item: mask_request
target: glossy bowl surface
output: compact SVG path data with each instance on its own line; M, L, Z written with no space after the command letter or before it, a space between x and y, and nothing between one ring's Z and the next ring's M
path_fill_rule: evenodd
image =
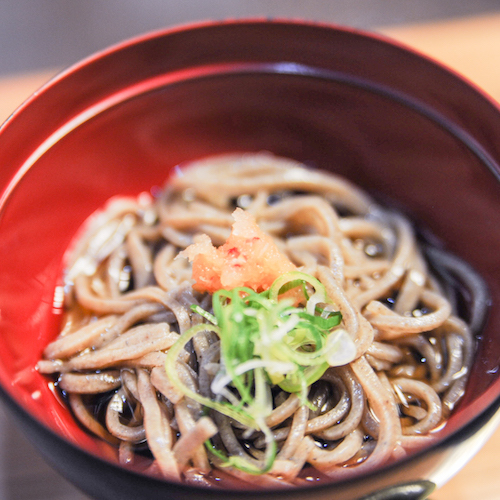
M432 482L439 484L461 465L458 450L475 450L497 423L500 400L500 264L500 111L486 96L458 76L422 56L379 37L343 28L298 22L251 20L201 24L146 35L98 54L65 71L37 92L6 122L0 132L0 388L5 399L39 449L60 472L95 498L141 498L184 499L227 498L221 493L156 480L119 467L113 450L80 429L50 384L33 369L44 347L57 333L60 309L54 302L54 293L60 282L62 256L83 221L113 195L134 195L163 184L176 164L216 153L266 150L344 175L380 199L404 210L441 245L470 263L486 280L492 305L484 328L465 397L431 448L365 477L334 485L322 484L292 491L256 492L250 487L230 494L228 498L280 498L341 499L361 498L382 488L411 483L406 498L418 498Z

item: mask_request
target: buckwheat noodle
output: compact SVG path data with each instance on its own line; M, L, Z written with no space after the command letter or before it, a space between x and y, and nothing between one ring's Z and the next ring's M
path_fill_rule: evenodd
M265 153L211 157L180 168L157 197L115 198L89 222L72 251L65 278L65 314L60 336L47 346L38 365L39 372L56 376L58 384L80 424L101 438L117 445L120 462L132 465L140 453L152 457L148 471L172 479L210 486L244 480L265 487L305 483L304 470L311 464L320 476L342 479L401 457L432 440L432 431L443 424L463 394L474 353L474 334L481 325L486 295L481 281L464 262L432 248L425 259L410 222L402 214L377 206L369 196L344 179ZM254 475L224 463L215 448L262 468L267 438L260 432L186 397L167 375L164 366L167 353L182 333L205 320L189 308L195 304L210 312L211 296L193 291L190 262L177 256L199 234L207 234L217 247L230 236L233 209L238 206L253 214L261 230L272 236L280 250L302 271L319 279L342 316L342 325L354 341L356 352L354 362L329 369L308 389L309 405L278 387L272 387L273 410L265 420L277 445L276 458L270 471ZM177 373L184 386L212 398L211 386L220 368L220 340L210 327L197 333L177 361ZM456 299L463 287L469 296L471 318L459 318ZM430 272L429 258L441 276L439 280ZM440 279L452 275L458 287ZM203 445L210 438L214 448Z

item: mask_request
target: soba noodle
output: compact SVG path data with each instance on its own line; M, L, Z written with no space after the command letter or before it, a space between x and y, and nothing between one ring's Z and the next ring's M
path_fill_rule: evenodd
M112 199L88 224L72 252L65 277L65 316L60 336L47 346L37 367L41 373L54 375L76 418L87 429L118 447L120 462L133 463L138 453L151 455L150 471L171 479L213 485L231 477L263 486L301 484L307 463L330 478L343 478L401 457L431 440L432 431L442 425L463 394L474 351L473 330L458 314L448 286L433 276L409 221L400 214L376 205L369 196L340 177L310 169L296 162L262 153L210 158L179 168L159 195ZM352 351L346 362L333 362L305 389L287 391L267 373L255 369L245 404L229 377L222 358L223 337L209 320L213 314L212 294L194 290L190 261L177 255L204 233L218 247L230 237L235 208L248 212L302 276L318 279L325 291L330 309L341 312L341 323L331 329L347 332ZM455 275L481 299L482 289L470 269L459 260L430 249L437 267ZM251 399L264 390L270 408L253 421L238 416L251 414ZM166 360L175 349L174 377L167 375ZM480 311L473 305L473 329L480 324ZM208 398L216 402L210 407L202 403Z

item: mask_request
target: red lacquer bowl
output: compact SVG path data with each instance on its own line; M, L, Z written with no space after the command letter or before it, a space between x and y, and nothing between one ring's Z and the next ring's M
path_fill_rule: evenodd
M442 485L484 441L496 426L500 401L500 259L500 111L489 99L458 76L410 50L364 33L323 25L275 21L239 21L191 26L150 34L122 44L79 63L52 80L15 112L0 132L0 391L30 438L54 467L88 494L98 499L208 499L300 499L408 498L423 498L434 484ZM54 291L60 281L62 256L81 223L112 195L133 195L162 184L177 163L217 153L266 150L344 175L378 197L400 206L438 238L441 245L471 264L486 281L492 302L464 399L434 445L397 463L350 482L317 484L289 491L215 491L161 481L123 468L116 463L114 450L81 430L46 379L33 370L44 346L57 334L58 315L53 303Z

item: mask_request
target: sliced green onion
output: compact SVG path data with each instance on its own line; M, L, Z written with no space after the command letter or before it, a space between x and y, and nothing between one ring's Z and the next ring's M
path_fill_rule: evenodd
M178 389L182 391L185 396L199 403L204 406L215 410L227 416L236 420L249 427L258 429L254 418L250 415L228 403L217 402L205 397L198 393L193 391L184 384L181 381L176 368L177 359L187 343L198 333L202 331L212 331L217 334L218 327L201 324L192 327L184 333L168 351L165 363L165 368L167 375L174 386Z
M311 406L308 397L309 388L329 367L347 364L355 358L356 348L349 334L340 327L342 316L328 300L326 289L319 280L305 273L294 271L280 276L267 291L258 293L249 288L241 287L230 290L218 290L212 297L213 314L196 305L192 306L192 310L203 317L208 323L194 326L184 333L168 352L165 369L173 385L183 392L185 396L198 402L205 407L217 411L246 426L263 432L266 440L265 465L262 469L239 457L229 457L214 448L210 440L206 443L209 450L225 464L253 474L260 474L269 471L276 457L276 444L271 431L264 422L273 409L270 385L278 385L282 390L297 394L302 404ZM176 369L177 359L187 343L199 332L205 330L213 331L220 339L221 370L212 382L212 391L216 397L215 401L194 392L182 383Z
M200 306L196 304L192 304L190 308L192 311L198 314L214 325L217 325L217 319L216 317L205 310Z

